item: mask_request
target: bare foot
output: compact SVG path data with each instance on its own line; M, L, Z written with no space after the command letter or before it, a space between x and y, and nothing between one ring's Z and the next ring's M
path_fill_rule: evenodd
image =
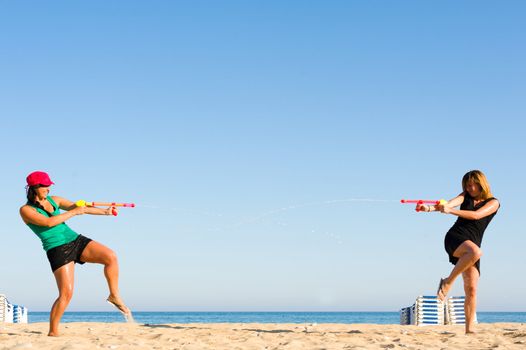
M56 332L49 331L48 336L53 337L57 337L60 335L58 334L60 333Z
M126 316L127 315L131 315L131 311L129 309L119 297L115 297L110 295L107 299L107 302L111 304L117 308L120 312Z

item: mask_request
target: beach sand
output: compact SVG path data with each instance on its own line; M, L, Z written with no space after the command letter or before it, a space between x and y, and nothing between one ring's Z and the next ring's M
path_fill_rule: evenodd
M16 324L0 323L0 349L29 349L58 350L103 349L177 349L186 350L209 349L335 349L526 349L526 324L516 323L477 324L477 334L465 336L463 326L427 326L423 327L394 325L356 324L258 324L254 323L190 324L177 324L155 325L124 323L91 323L62 323L61 328L61 337L47 337L48 323Z

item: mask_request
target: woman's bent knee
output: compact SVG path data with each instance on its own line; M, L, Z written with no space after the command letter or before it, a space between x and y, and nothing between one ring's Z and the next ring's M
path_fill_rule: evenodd
M473 259L476 261L480 260L480 259L482 256L483 255L481 249L477 247L472 250Z
M468 256L471 258L476 258L475 262L478 258L479 260L482 255L482 252L479 246L469 240L466 241L465 241L453 252L453 256L460 258L464 256Z
M107 265L112 264L118 263L118 259L116 254L113 250L109 250L105 257L105 260Z
M478 261L482 256L482 250L475 244L471 242L470 243L466 248L465 253L466 254L468 254L473 260L474 261Z

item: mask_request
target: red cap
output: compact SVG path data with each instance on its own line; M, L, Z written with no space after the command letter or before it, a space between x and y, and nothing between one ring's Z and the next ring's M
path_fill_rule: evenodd
M54 184L47 173L40 171L35 171L28 175L26 179L28 187L29 186L33 186L38 185L49 186L53 184Z

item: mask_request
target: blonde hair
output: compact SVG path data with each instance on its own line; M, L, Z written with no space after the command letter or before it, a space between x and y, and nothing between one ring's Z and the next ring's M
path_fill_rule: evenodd
M463 191L466 191L466 188L469 181L473 181L474 183L479 185L481 189L481 198L485 200L486 199L493 197L491 192L489 183L485 175L479 170L472 170L465 174L462 179L462 187Z

